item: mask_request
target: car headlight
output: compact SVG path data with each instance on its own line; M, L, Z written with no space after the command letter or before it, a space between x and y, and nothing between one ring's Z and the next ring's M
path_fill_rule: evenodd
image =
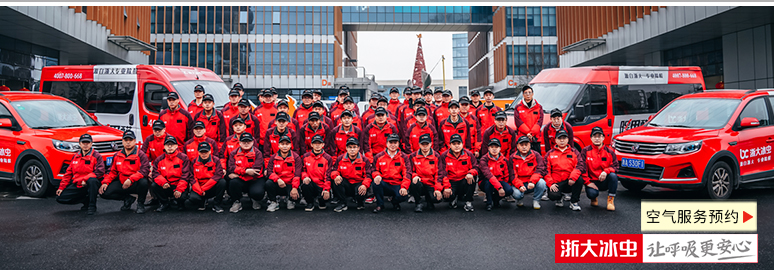
M702 144L702 140L684 143L672 144L668 144L664 152L666 154L675 155L691 153L700 150Z
M55 140L52 140L54 147L58 150L60 150L68 152L76 152L80 150L79 144L76 142L71 142Z
M615 149L615 147L617 140L613 139L612 141L611 139L611 148Z

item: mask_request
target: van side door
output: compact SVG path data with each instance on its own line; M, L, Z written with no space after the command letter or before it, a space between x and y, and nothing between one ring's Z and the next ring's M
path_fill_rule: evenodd
M153 134L152 125L155 120L158 120L160 111L165 107L166 103L165 98L169 92L169 89L162 82L150 80L140 80L142 90L139 96L141 100L140 113L141 117L140 121L142 133L142 139Z

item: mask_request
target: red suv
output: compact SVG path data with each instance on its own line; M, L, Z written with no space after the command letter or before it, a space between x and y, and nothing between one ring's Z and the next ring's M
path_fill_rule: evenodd
M618 175L623 186L630 190L640 190L647 185L681 189L702 189L711 199L728 199L734 189L742 187L758 187L770 184L769 180L774 179L774 159L772 159L772 146L774 142L774 106L774 91L758 90L721 90L687 95L677 98L652 117L646 125L622 133L614 138L613 145L621 165Z
M78 137L87 132L93 136L93 148L100 152L105 160L108 169L111 164L114 154L123 148L121 140L122 132L113 128L101 125L90 115L67 99L53 95L30 92L1 92L0 97L0 180L13 181L21 186L28 195L36 197L44 197L48 191L56 189L67 168L72 157L79 149Z

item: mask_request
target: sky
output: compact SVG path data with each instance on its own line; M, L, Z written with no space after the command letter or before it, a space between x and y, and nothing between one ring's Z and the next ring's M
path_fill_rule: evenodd
M430 72L437 63L439 64L431 74L433 81L440 81L442 77L441 55L445 55L446 77L447 81L452 79L452 36L455 32L366 32L358 31L358 66L365 68L367 74L374 74L377 80L408 80L412 78L418 40L416 35L421 33L424 57L427 71Z

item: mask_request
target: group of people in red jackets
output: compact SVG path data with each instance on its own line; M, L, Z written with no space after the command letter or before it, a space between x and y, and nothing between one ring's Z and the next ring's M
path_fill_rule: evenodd
M579 211L580 194L584 187L592 206L598 206L598 192L608 190L607 209L613 211L618 165L614 151L604 144L605 135L600 127L595 127L590 135L593 144L579 151L573 147L573 128L563 120L563 112L556 108L550 112L551 122L542 127L544 110L533 97L533 90L527 86L522 90L523 98L514 109L513 128L508 126L506 113L493 103L494 93L485 89L483 96L477 91L453 101L451 91L403 88L403 102L398 88L389 89L389 97L374 94L362 114L345 86L340 88L336 99L329 107L322 104L322 91L304 91L298 108L290 115L288 101L278 99L275 88L260 91L260 104L254 108L244 96L244 88L237 82L229 93L229 102L218 111L213 98L200 84L194 88L195 98L183 111L177 92L169 92L166 101L168 106L152 124L153 134L144 139L140 148L134 131L124 131L123 149L115 155L112 166L106 169L100 154L92 148L92 137L85 133L79 140L80 151L75 154L57 191L57 201L66 204L83 204L88 214L95 214L97 197L124 201L121 210L129 211L136 200L136 213L144 213L146 206L158 206L155 211L162 212L171 208L185 209L186 203L204 211L209 203L214 212L240 212L244 194L251 199L253 209L260 210L265 203L267 212L278 211L282 202L286 209L294 209L298 203L308 211L335 205L334 212L346 211L351 200L359 211L364 209L367 201L375 200L374 214L383 211L388 201L394 210L400 210L402 201L414 201L414 212L422 212L444 201L450 207L472 211L476 188L485 193L486 211L499 207L501 199L512 197L521 208L525 194L532 193L533 209L541 209L540 200L552 200L560 208L569 199L571 209ZM147 192L153 198L146 203Z

